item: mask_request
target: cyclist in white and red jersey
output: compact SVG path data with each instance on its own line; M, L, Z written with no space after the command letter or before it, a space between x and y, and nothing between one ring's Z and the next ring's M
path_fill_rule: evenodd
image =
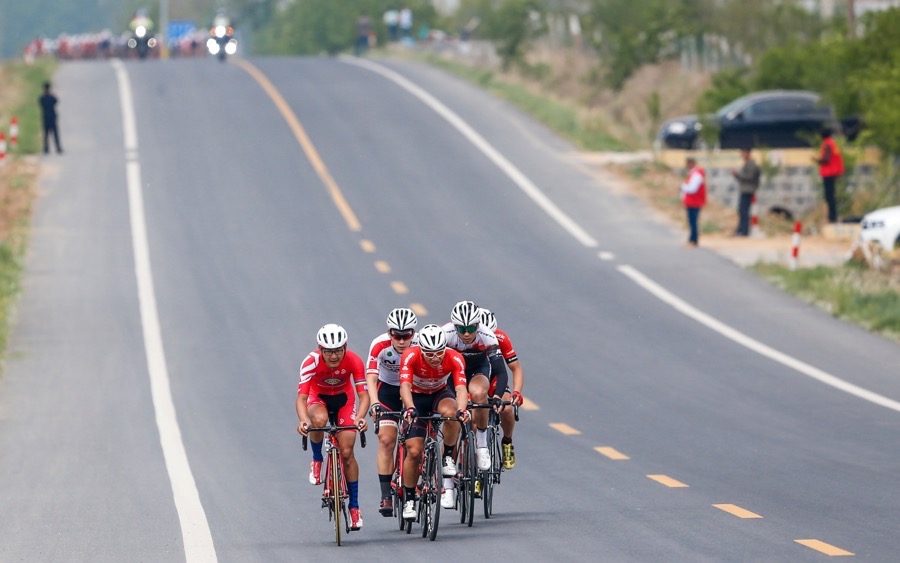
M481 325L480 308L472 301L461 301L455 305L451 311L451 322L443 326L448 348L458 350L465 358L468 393L473 403L485 404L489 397L501 399L508 384L508 375L505 362L500 352L497 336L488 328ZM476 430L476 462L479 469L484 470L490 469L491 460L487 445L487 435L488 411L478 408L473 414L473 419Z
M497 328L496 316L489 310L482 307L480 313L482 325L493 331L498 338L500 351L512 374L512 392L508 387L503 394L503 401L509 401L514 405L521 405L523 401L522 392L524 381L524 372L517 354L509 337L503 330ZM515 425L515 417L513 409L504 409L501 413L501 425L503 432L503 437L501 441L503 464L504 468L508 470L514 468L516 460L512 440L512 436Z
M400 378L399 373L401 355L412 343L418 321L416 314L409 308L395 308L389 312L386 322L388 330L374 339L371 344L367 363L366 378L371 405L370 414L374 421L378 410L400 412L403 406L400 394ZM376 461L381 494L379 512L386 517L394 516L391 498L391 480L394 470L395 450L398 432L397 422L399 417L395 415L380 415L378 438L379 448Z
M347 349L348 335L344 328L336 324L326 324L317 333L318 348L307 355L301 366L296 407L299 423L297 430L302 435L309 435L313 456L310 468L309 481L315 485L321 483L321 478L323 431L309 432L308 427L325 427L331 418L337 426L356 426L361 431L368 429L365 417L369 404L363 361L358 355ZM363 524L358 502L358 466L354 453L356 431L340 431L337 438L344 467L349 497L348 505L352 530L359 530Z
M400 376L400 392L404 408L404 419L411 425L405 441L407 453L403 469L404 493L403 518L412 519L416 518L415 489L419 475L424 445L425 423L415 421L419 415L428 416L436 412L446 417L457 417L464 422L468 421L468 400L465 377L465 364L460 354L447 348L443 330L437 324L428 324L419 332L417 344L404 351L401 359ZM457 423L444 424L442 433L444 441L442 471L444 477L456 476L457 470L453 453L460 429Z

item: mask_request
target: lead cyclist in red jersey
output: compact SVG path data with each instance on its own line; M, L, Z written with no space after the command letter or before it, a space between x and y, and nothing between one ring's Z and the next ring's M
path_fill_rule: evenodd
M436 412L446 417L457 417L464 422L468 421L468 395L466 390L465 363L459 353L446 347L446 341L443 330L437 324L428 324L418 333L418 345L412 346L402 354L400 373L400 392L404 407L404 419L411 424L405 443L407 454L403 467L404 493L403 518L410 519L416 518L415 491L422 460L426 424L414 422L419 415L426 416ZM451 423L443 425L443 454L442 473L444 477L456 476L457 470L453 453L460 430L459 425Z
M370 416L375 419L378 410L400 412L403 406L400 394L400 361L402 353L408 349L412 343L418 321L416 314L409 308L395 308L389 312L386 322L388 330L373 340L370 346L366 373L367 385L371 403ZM395 415L381 415L378 434L379 448L376 461L381 494L379 512L386 517L394 516L391 498L391 481L394 470L395 450L398 433L397 421L399 417Z
M512 374L512 392L507 388L503 394L503 401L509 401L514 405L521 405L523 401L522 391L524 384L524 372L512 343L505 331L497 328L497 321L495 315L489 310L482 307L480 311L481 324L493 331L499 340L499 349ZM503 430L503 436L501 440L503 464L505 469L510 470L514 468L516 461L512 440L512 436L516 421L513 409L504 409L501 413L501 426Z
M323 432L308 432L308 427L323 427L327 425L331 414L338 426L355 426L362 432L368 427L364 416L369 405L363 362L358 355L347 349L348 335L344 328L336 324L326 324L317 333L317 349L309 353L301 365L296 408L299 421L297 429L301 435L309 435L313 458L310 467L309 481L314 485L321 484L321 478ZM363 524L358 502L358 466L354 453L357 432L351 431L340 431L337 436L348 488L348 505L352 530L359 530Z

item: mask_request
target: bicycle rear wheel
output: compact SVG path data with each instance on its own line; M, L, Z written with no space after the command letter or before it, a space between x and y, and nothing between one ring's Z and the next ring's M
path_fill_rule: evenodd
M468 428L464 427L461 433L457 449L459 473L457 477L457 498L460 514L460 523L466 524L471 528L474 518L474 506L475 502L474 493L475 480L476 476L474 450L471 446L470 435Z

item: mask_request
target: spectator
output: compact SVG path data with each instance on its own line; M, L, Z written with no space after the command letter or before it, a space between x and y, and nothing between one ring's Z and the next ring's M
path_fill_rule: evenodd
M734 233L735 236L749 236L750 232L750 210L753 198L759 187L761 172L759 167L752 157L750 148L743 148L741 151L741 157L743 161L743 166L738 170L733 170L732 173L738 182L739 188L739 192L738 212L739 220L738 225Z
M389 39L392 42L396 42L399 37L399 12L393 8L384 12L383 19L385 25L388 31Z
M399 16L399 23L402 39L406 42L412 42L413 40L411 31L413 24L413 15L411 10L408 6L404 6L401 10Z
M819 165L819 174L823 181L824 196L828 209L828 223L837 223L836 180L844 173L843 159L836 143L832 138L832 130L825 126L821 131L822 140L819 157L815 160Z
M359 56L366 52L369 46L370 36L372 32L372 25L369 17L365 12L357 18L357 40L355 50L355 54Z
M690 233L689 238L685 246L690 247L697 247L699 237L698 224L700 211L706 202L705 171L698 165L695 157L689 156L686 160L687 176L680 189L681 197L686 209Z
M62 153L59 137L58 128L58 117L56 112L57 98L51 91L51 86L50 82L45 82L43 86L43 93L38 100L42 111L43 133L44 142L43 149L44 154L49 153L49 138L52 133L58 155Z

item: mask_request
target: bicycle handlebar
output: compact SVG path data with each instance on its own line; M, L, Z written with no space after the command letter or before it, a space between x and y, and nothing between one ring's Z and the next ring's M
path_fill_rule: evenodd
M513 401L505 401L494 398L489 398L488 403L475 403L469 402L468 408L473 409L492 409L498 406L512 406L513 408L514 417L515 421L519 421L519 406L521 405L511 403Z
M340 431L351 430L360 432L360 439L361 447L366 448L366 433L362 431L356 426L326 426L324 427L308 427L306 432L322 431L330 434L334 434ZM308 439L308 435L302 435L302 449L307 451Z
M386 415L396 415L402 419L402 411L388 411L380 409L376 411L374 419L374 434L378 435L380 427L381 418Z

